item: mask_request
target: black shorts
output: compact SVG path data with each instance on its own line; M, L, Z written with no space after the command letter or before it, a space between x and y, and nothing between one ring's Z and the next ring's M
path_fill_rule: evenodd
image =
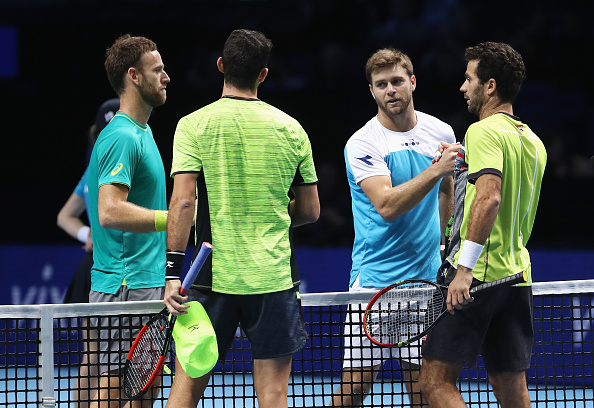
M89 303L89 294L91 287L91 271L93 264L93 253L92 251L86 252L83 258L79 264L76 270L69 286L65 294L63 303Z
M532 288L504 286L474 297L474 301L465 306L462 310L456 310L453 315L448 313L428 335L422 349L423 357L468 366L475 364L480 352L490 373L523 371L529 369L534 341L533 311ZM474 279L473 286L483 283Z
M189 293L189 301L198 300L204 307L213 325L217 338L220 359L224 360L234 338L239 324L250 342L252 357L256 359L265 359L281 357L293 354L302 349L307 340L307 336L298 292L294 289L278 292L256 295L231 295L193 289Z

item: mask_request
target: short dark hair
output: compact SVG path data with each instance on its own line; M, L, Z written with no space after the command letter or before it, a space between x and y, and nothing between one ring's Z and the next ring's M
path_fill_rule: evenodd
M371 85L371 78L372 74L384 69L385 68L390 68L397 65L402 67L407 73L410 78L414 75L413 65L410 59L407 55L400 51L390 47L387 48L379 49L366 61L365 72L368 81Z
M232 32L224 44L222 57L224 72L224 78L225 82L239 89L254 89L260 72L267 66L272 46L272 42L262 32L243 29L237 29Z
M526 77L526 71L524 63L520 54L508 44L493 42L484 42L472 47L465 48L465 57L466 61L477 60L477 76L480 82L484 83L493 78L496 82L497 88L497 94L501 102L508 103L513 103L520 90L522 84Z
M106 59L104 64L110 84L118 96L122 94L125 87L125 83L124 79L127 72L130 67L141 68L138 65L143 54L157 50L157 45L151 40L147 38L138 36L133 36L126 34L117 38L115 42L107 50L106 55Z

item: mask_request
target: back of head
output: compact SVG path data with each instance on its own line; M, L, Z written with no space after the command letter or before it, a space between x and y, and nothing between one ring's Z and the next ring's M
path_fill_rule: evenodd
M272 42L265 35L258 31L238 29L232 32L224 44L222 59L224 68L224 79L226 83L239 89L254 89L257 85L257 81L261 71L267 66L272 46Z
M111 120L115 115L119 108L120 102L118 98L114 98L106 101L102 103L97 112L95 120L95 124L99 132L104 129Z
M96 115L95 120L89 131L89 144L92 146L95 142L99 134L107 125L115 115L119 108L120 102L118 98L114 98L104 101L100 106L97 111Z
M526 70L521 55L509 45L504 43L490 42L484 42L472 47L468 47L465 52L465 58L467 61L478 60L477 70L476 74L481 83L485 83L490 79L494 79L496 83L497 95L500 101L504 103L513 103L517 95L526 76Z
M365 67L365 73L368 81L371 85L371 75L386 68L390 68L397 65L402 67L411 78L414 74L413 65L409 57L402 52L393 48L384 48L375 52L368 60Z
M116 39L113 45L107 49L106 55L106 59L104 64L110 84L119 97L123 92L125 87L125 76L130 67L141 68L140 64L140 60L143 54L157 50L156 44L151 40L147 38L125 34Z

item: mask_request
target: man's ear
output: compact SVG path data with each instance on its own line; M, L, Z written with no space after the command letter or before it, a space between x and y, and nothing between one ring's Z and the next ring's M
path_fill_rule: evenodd
M219 57L216 62L218 70L222 73L224 73L224 70L222 57Z
M267 76L268 72L269 72L268 68L263 68L260 73L258 78L258 82L261 83L264 81Z
M373 91L372 85L370 84L369 83L369 87L370 93L371 93L374 100L376 99L376 97Z
M486 89L487 95L491 96L495 96L494 95L497 90L497 87L496 80L492 78L488 80L486 84Z
M134 83L138 85L139 82L138 77L138 72L136 68L134 67L130 67L127 72L126 77L129 79Z

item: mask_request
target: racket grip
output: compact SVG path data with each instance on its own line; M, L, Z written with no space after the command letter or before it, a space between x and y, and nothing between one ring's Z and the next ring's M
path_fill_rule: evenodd
M482 284L473 288L469 291L471 295L472 294L477 292L486 290L502 285L515 285L513 284L523 283L527 282L527 273L524 271L505 278L499 279L495 281Z
M213 245L207 242L203 242L200 250L198 254L194 260L183 281L180 290L180 294L185 295L193 283L206 260L209 254L213 251Z

